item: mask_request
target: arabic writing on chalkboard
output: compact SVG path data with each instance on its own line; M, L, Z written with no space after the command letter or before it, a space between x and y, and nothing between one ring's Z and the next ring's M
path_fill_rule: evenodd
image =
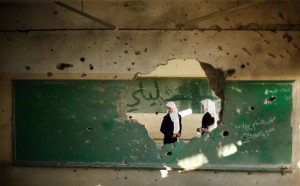
M272 125L276 119L276 116L270 116L267 120L259 118L252 123L242 122L244 123L231 123L235 128L241 130L242 133L241 138L241 142L243 143L247 143L252 141L258 138L262 138L266 139L271 135L269 134L275 131L275 127Z

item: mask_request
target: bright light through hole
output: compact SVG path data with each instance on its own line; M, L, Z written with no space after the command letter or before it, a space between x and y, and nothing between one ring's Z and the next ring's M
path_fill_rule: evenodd
M242 141L240 139L238 142L237 140L237 145L240 146L242 145Z
M228 144L230 145L225 145L225 146L218 149L218 156L221 157L225 157L233 154L237 152L237 148L236 145L232 144Z
M186 115L191 115L193 113L191 108L184 110L179 112L179 114L183 117L188 116Z
M178 165L185 169L186 170L193 170L207 163L208 163L208 159L207 158L204 154L200 153L200 154L183 159L178 161Z
M168 175L168 170L160 170L161 174L162 179L163 178L166 178Z
M298 163L298 168L300 168L300 160Z

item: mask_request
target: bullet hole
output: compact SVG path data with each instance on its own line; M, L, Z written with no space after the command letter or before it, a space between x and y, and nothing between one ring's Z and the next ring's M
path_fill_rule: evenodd
M26 66L25 68L26 70L30 70L30 66Z
M126 43L125 41L125 45L128 45L127 41Z
M115 37L118 39L120 39L120 37L118 36Z
M51 77L53 74L50 72L48 72L47 75L49 77Z
M227 71L227 75L230 76L232 76L235 72L237 70L233 69L228 69Z
M281 19L284 19L283 13L281 12L279 12L278 15Z
M58 14L58 11L53 11L53 14L56 15Z
M145 48L144 50L145 54L147 52L147 48Z
M2 110L3 113L6 111Z
M115 74L114 79L118 78L117 74L116 76Z
M293 39L293 37L287 33L286 32L283 36L284 39L287 39L288 42L291 42Z
M156 115L158 115L158 112L155 112Z
M222 47L220 46L218 46L218 50L223 51Z
M276 56L274 54L270 53L268 53L268 55L274 58L276 58Z
M127 68L127 71L131 71L131 68Z
M135 65L135 62L130 63L133 65Z
M125 7L129 7L129 4L127 2L122 5Z
M85 60L84 56L83 58L82 56L80 59L81 62L84 62Z
M249 110L253 111L255 109L254 106L250 106L252 107L249 107Z
M223 131L222 135L225 137L229 135L229 132L227 131Z
M155 179L155 182L157 182L157 179Z
M167 155L170 156L172 155L172 152L168 151L170 152L167 152Z
M59 70L64 70L66 68L73 67L73 65L71 64L61 63L59 64L55 67Z
M270 42L266 40L264 40L265 43L270 44Z
M228 52L225 53L228 55L230 55L230 53Z
M91 131L94 130L90 127L86 128L87 131Z
M127 54L128 52L128 50L125 50L124 53Z
M244 67L245 69L245 65L243 63L240 67L243 69Z
M276 98L277 97L273 96L269 98L264 101L264 104L268 104L276 100Z
M80 76L82 77L86 77L87 75L88 74L84 73Z
M52 52L55 50L51 49L49 50Z
M127 179L127 177L124 177L124 179Z
M95 69L94 68L92 64L89 64L89 69L91 70Z
M88 139L84 142L87 144L92 144L93 142L93 140L92 139Z
M135 55L140 55L142 53L139 51L135 51Z
M248 55L252 55L246 48L242 47L242 51L243 49Z
M77 172L76 168L75 170L74 168L73 172Z
M129 116L129 119L132 119L132 116Z
M114 60L114 64L117 64L116 60L115 62Z

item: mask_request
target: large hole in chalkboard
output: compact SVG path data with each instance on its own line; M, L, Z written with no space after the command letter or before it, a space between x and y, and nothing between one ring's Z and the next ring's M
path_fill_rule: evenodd
M172 60L166 65L158 66L156 70L147 75L137 74L134 81L129 85L124 92L124 98L126 102L126 113L127 119L136 121L140 124L144 125L148 133L150 138L154 140L157 144L162 145L164 137L164 134L160 130L164 117L167 113L166 103L171 100L176 104L178 111L181 116L182 128L182 132L180 136L180 140L187 143L196 136L200 135L196 128L206 128L208 133L212 132L219 125L217 125L222 118L222 109L224 102L224 84L225 80L223 70L214 68L212 65L193 60L184 60L184 65L182 65L183 60ZM202 101L207 99L209 99L215 103L215 113L214 122L210 118L206 125L202 126L202 120L207 112L202 109ZM197 78L193 77L186 77L188 71L189 76L194 73ZM169 72L166 78L166 72Z

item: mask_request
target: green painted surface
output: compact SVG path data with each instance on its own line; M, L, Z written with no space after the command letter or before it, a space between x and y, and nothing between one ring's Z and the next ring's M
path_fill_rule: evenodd
M225 105L223 119L223 124L213 131L209 139L195 137L188 143L181 142L163 147L158 146L149 136L144 126L132 120L125 119L125 112L148 113L165 112L165 104L167 100L176 100L180 110L192 108L195 113L200 113L199 101L206 98L217 99L209 88L207 79L193 78L143 78L145 79L117 81L112 80L78 81L64 81L26 80L14 81L14 114L15 118L14 133L14 160L16 164L63 166L92 166L161 168L166 165L174 168L195 169L222 169L233 170L237 167L247 170L249 165L262 169L264 165L271 165L279 168L284 164L291 164L292 142L291 118L292 106L292 82L248 82L226 82ZM229 132L229 136L223 136L225 131ZM171 151L171 156L166 155Z

